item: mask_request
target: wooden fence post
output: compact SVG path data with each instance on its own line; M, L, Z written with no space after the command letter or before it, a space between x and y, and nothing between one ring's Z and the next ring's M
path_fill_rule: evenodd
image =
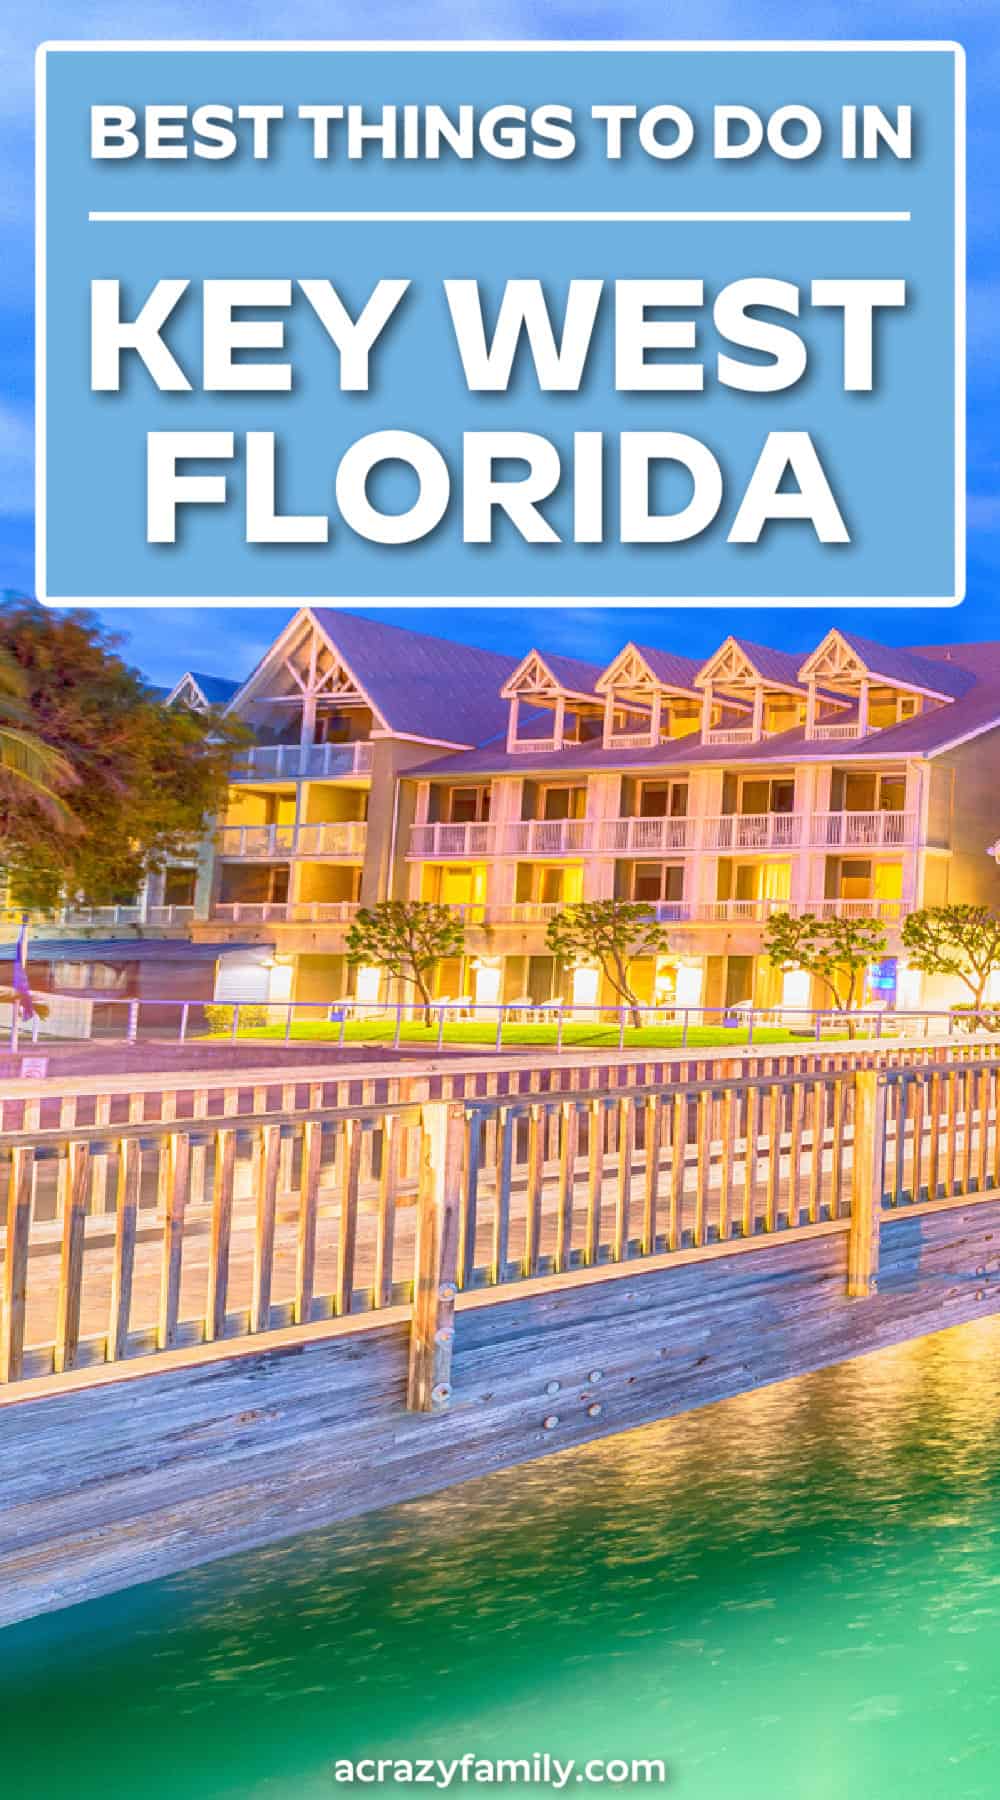
M464 1140L464 1106L435 1101L422 1106L422 1161L417 1202L413 1309L410 1342L407 1409L426 1413L444 1410L450 1401L462 1157Z
M848 1256L848 1296L869 1298L877 1292L880 1250L880 1233L886 1150L887 1083L885 1074L875 1069L857 1069L854 1076L854 1119L852 1201Z

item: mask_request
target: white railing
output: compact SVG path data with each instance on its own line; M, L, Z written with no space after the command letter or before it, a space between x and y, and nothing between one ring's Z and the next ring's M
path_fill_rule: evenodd
M502 834L502 853L509 855L562 855L584 853L596 849L596 832L598 821L584 818L575 819L518 821L505 825Z
M654 737L650 726L646 726L645 730L613 733L604 739L604 748L628 748L651 747L659 741L659 737Z
M569 745L572 740L564 739L560 742L552 737L545 738L518 738L509 743L508 747L509 753L550 753Z
M196 916L194 904L162 904L160 905L150 905L147 910L146 921L149 925L165 926L184 925L190 923Z
M610 819L597 822L595 849L605 853L625 854L633 853L642 855L689 850L695 847L697 840L697 822L695 818L660 816Z
M764 924L775 914L787 913L795 917L810 914L822 919L835 917L851 919L870 919L888 923L898 922L913 905L909 901L872 898L852 899L823 897L811 900L797 901L771 898L714 900L699 902L686 909L685 918L692 923L743 923Z
M496 827L487 822L450 823L419 824L411 827L408 856L422 858L476 856L491 855L495 850Z
M880 847L909 845L915 840L916 814L897 811L851 812L841 811L814 814L811 827L811 840L814 845L825 847Z
M697 820L684 817L635 817L620 819L590 819L515 821L499 826L486 823L417 825L411 827L408 856L418 858L503 855L650 854L694 849L697 835Z
M299 744L255 745L240 753L238 761L232 772L232 778L236 780L268 779L332 778L371 773L374 747L366 741L345 744L303 745Z
M544 923L568 907L568 902L523 902L499 903L474 902L451 903L448 909L468 925L516 925Z
M813 741L844 741L858 738L865 734L859 721L832 723L817 723L806 734L807 738Z
M334 821L312 824L221 827L216 834L216 851L219 856L248 859L301 856L306 857L364 857L367 827L364 821Z
M143 907L138 903L97 907L67 907L52 916L54 923L70 926L112 926L137 924L143 922Z
M717 745L719 746L752 744L759 736L752 727L713 727L703 733L703 742L707 745Z
M801 815L793 813L766 813L762 814L733 814L704 818L703 823L703 847L710 849L778 849L794 847L801 841L802 829Z
M218 902L212 907L210 917L215 921L239 924L274 923L305 924L348 924L358 911L358 902L247 902L225 903Z

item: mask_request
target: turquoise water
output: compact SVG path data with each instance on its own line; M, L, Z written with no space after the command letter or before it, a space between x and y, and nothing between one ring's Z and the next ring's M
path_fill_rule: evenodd
M297 1800L374 1790L334 1782L336 1758L460 1756L663 1757L669 1785L645 1791L702 1800L991 1800L1000 1790L1000 1320L970 1326L306 1538L0 1633L0 1792L43 1800ZM434 1794L433 1787L394 1787L395 1794Z

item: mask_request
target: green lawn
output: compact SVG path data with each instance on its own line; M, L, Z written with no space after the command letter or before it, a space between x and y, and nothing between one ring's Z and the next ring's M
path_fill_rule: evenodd
M290 1036L293 1041L323 1041L367 1044L392 1042L395 1032L394 1020L348 1020L341 1039L341 1024L324 1021L294 1021ZM617 1047L619 1039L618 1025L565 1022L561 1041L565 1047ZM692 1048L737 1047L749 1043L748 1027L691 1026L684 1041ZM679 1024L625 1029L625 1048L672 1048L681 1045L684 1034ZM557 1028L554 1022L504 1024L502 1041L505 1046L543 1046L556 1044ZM485 1021L446 1021L443 1043L493 1046L496 1035L496 1026ZM753 1044L800 1043L811 1040L813 1035L776 1027L757 1027L753 1033ZM403 1043L437 1045L439 1026L405 1022L400 1035ZM239 1040L285 1041L285 1025L273 1024L239 1029ZM824 1038L846 1036L846 1032L824 1032ZM223 1039L232 1035L226 1030L211 1035Z

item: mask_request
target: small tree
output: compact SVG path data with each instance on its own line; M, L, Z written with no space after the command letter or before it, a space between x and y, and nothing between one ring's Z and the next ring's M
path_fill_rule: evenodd
M1000 917L984 906L969 904L947 904L921 909L909 914L904 922L902 936L909 966L928 974L943 974L956 976L969 989L973 1011L982 1009L986 986L992 970L1000 965Z
M875 921L840 917L821 918L809 913L798 916L783 912L773 914L767 924L764 948L773 966L782 971L800 969L820 979L830 992L836 1010L847 1015L853 1014L860 1000L859 985L869 964L883 955L886 947L886 936L883 927ZM854 1034L853 1020L849 1020L849 1036Z
M370 964L384 968L393 976L415 988L423 1005L425 1024L430 1020L431 993L428 981L436 963L443 959L461 955L464 947L463 921L445 905L431 902L386 900L371 907L360 908L347 934L347 959L350 965Z
M547 942L553 953L568 962L597 963L610 984L630 1009L633 1026L641 1025L640 1002L629 980L629 966L632 961L657 954L668 946L666 930L646 903L610 899L578 903L557 913L548 923Z

